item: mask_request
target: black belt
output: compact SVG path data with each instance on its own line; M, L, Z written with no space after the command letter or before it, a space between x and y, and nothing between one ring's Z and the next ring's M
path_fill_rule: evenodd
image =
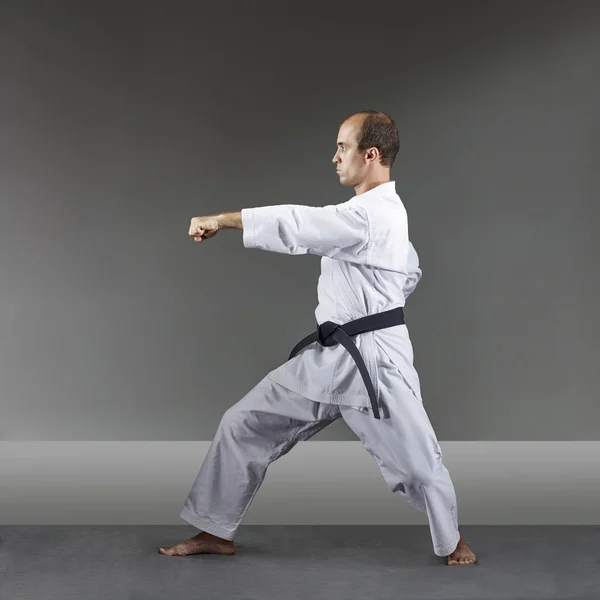
M318 326L317 330L304 338L293 348L288 360L292 359L301 349L317 340L322 346L328 347L341 343L351 355L359 369L369 395L375 418L380 419L374 387L361 354L361 353L350 337L367 332L405 324L403 306L394 309L366 316L341 325L330 321L326 321Z

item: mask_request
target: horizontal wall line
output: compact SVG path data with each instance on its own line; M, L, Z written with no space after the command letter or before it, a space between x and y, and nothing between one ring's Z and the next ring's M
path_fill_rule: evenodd
M0 525L83 524L187 524L178 516L211 441L25 442L0 442ZM556 525L600 524L600 442L469 442L439 442L457 492L459 521L463 524L500 525ZM408 524L427 524L426 515L415 510L399 495L389 490L375 462L358 441L305 441L273 463L242 524L257 525Z

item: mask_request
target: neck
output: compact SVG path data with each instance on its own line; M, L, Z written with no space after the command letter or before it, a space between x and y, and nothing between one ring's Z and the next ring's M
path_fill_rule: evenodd
M389 174L384 177L380 177L374 180L370 180L364 181L355 186L355 191L356 195L360 195L365 193L378 186L391 181Z

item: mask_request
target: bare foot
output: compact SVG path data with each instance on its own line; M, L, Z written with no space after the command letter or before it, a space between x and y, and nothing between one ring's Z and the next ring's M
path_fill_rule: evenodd
M456 548L454 552L447 557L447 564L452 565L473 564L477 562L477 559L473 552L468 547L466 542L462 536L461 536Z
M182 556L201 553L229 555L235 554L235 548L233 542L215 536L206 532L202 532L197 535L169 548L159 548L159 553L171 556Z

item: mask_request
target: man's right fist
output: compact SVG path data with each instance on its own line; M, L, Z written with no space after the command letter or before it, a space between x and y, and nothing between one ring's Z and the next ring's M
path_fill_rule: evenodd
M221 227L218 217L213 215L214 216L192 217L189 231L189 235L194 237L195 242L199 242L212 237L216 234Z

